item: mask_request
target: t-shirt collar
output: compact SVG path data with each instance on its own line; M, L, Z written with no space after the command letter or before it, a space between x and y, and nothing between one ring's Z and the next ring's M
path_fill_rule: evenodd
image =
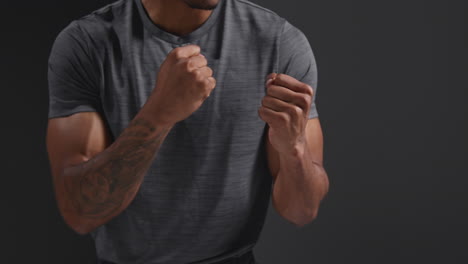
M142 3L141 0L134 0L137 6L140 17L143 23L144 27L157 37L169 42L176 44L179 44L191 42L197 39L202 35L207 32L216 21L218 17L223 4L225 0L220 0L217 6L212 12L206 21L199 27L193 31L188 34L181 36L176 35L168 32L159 27L152 21Z

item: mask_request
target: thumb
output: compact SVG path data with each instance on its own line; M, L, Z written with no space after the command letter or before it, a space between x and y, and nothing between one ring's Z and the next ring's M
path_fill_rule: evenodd
M182 46L181 46L175 49L179 49L179 56L182 57L187 58L200 54L201 50L201 47L195 44L190 44ZM175 50L174 48L173 51Z
M265 81L268 81L270 79L275 79L277 74L278 73L273 73L275 72L268 74Z

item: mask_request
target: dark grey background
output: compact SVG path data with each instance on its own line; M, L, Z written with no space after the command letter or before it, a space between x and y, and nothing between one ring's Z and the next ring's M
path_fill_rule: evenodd
M468 263L468 176L467 75L467 5L463 0L431 1L415 0L385 1L343 0L283 1L263 0L255 2L280 14L306 33L316 56L319 74L318 81L317 104L325 139L324 161L330 180L330 190L314 222L300 229L283 220L271 207L260 241L254 251L261 264L318 263L370 263ZM63 222L56 207L45 147L45 136L47 120L47 60L51 45L58 32L70 21L110 2L105 0L83 1L5 1L0 18L1 45L2 135L3 148L2 169L2 245L0 263L93 263L95 255L91 237L75 235Z

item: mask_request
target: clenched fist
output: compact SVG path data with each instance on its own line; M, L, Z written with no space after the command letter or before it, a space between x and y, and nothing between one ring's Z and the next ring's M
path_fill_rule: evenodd
M306 140L305 130L308 120L308 116L313 98L313 90L311 86L298 80L291 76L280 73L272 73L267 76L267 93L262 100L262 104L258 110L259 117L268 124L268 134L269 140L274 148L279 152L284 153L294 153L297 146L306 146Z
M169 53L164 61L161 65L157 76L157 80L154 88L148 100L149 100L157 120L165 124L172 124L185 119L198 109L216 86L216 81L212 76L213 72L211 68L207 66L207 60L200 52L201 50L199 46L192 44L175 48Z

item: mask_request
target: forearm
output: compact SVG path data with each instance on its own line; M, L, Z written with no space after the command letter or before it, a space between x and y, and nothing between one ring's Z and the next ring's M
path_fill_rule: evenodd
M312 161L309 148L304 146L298 146L296 154L280 153L280 167L273 189L272 199L275 209L285 218L299 226L302 226L311 221L316 217L318 210L321 201L328 191L328 179L323 166Z
M92 158L77 165L65 168L61 177L60 188L62 197L60 197L62 214L67 222L79 233L87 233L105 223L125 209L134 198L159 148L172 126L159 124L140 112L130 123L116 140L106 149Z

